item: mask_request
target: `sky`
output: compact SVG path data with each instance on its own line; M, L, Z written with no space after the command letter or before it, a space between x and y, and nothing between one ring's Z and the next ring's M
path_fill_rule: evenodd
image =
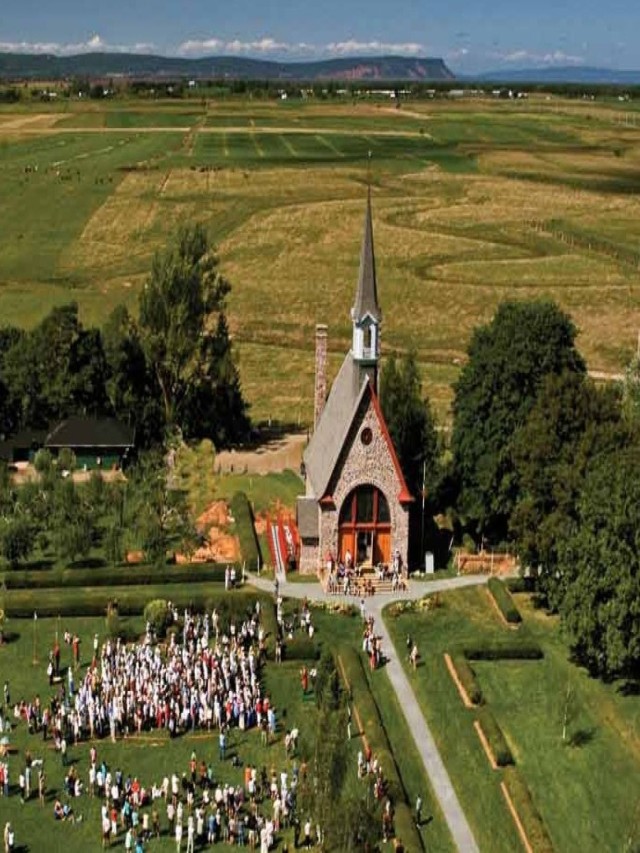
M190 56L229 54L281 60L298 60L357 55L393 54L442 57L455 73L473 73L491 70L578 65L625 69L640 69L640 0L540 0L524 3L520 0L300 0L108 0L0 0L0 51L75 53L91 51L128 51Z

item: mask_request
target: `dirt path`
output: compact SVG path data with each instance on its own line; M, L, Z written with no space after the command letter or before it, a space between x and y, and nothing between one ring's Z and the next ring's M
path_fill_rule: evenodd
M263 474L274 472L279 472L289 469L299 472L302 459L302 453L307 442L307 436L303 434L286 434L281 438L275 439L252 451L226 451L219 453L216 457L216 470L222 473L240 473Z

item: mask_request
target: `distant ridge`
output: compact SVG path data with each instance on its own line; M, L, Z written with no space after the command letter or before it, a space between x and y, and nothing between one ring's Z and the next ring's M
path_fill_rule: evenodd
M569 83L591 85L640 85L640 70L618 70L586 66L559 66L557 67L533 68L503 70L483 73L473 78L482 81L525 83Z
M76 77L102 78L109 77L150 78L221 78L255 80L307 81L335 80L390 81L439 81L456 79L441 58L389 56L353 57L303 62L278 62L231 56L215 56L196 59L153 55L102 52L63 56L48 54L0 53L0 79L10 80L29 79L58 79Z

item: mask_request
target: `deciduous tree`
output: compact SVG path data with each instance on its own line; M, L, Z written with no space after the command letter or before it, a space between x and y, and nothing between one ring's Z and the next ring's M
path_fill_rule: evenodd
M564 591L560 606L560 612L575 654L594 674L609 677L640 674L640 449L636 446L622 452L616 451L601 455L588 472L578 505L577 521L571 526L559 550L558 572Z
M510 445L514 433L525 421L535 401L544 378L550 374L585 371L585 365L575 346L576 330L571 320L554 303L543 301L528 302L506 302L500 305L491 323L475 330L468 348L468 359L455 386L452 450L460 491L459 506L470 527L478 533L500 541L507 533L509 520L517 495Z

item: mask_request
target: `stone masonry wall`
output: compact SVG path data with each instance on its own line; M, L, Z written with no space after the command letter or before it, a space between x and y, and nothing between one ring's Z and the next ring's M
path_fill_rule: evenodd
M398 502L401 485L387 443L383 434L371 399L367 396L368 403L357 416L342 453L329 490L333 495L335 509L329 509L321 506L319 559L324 560L328 552L336 556L338 549L338 521L341 507L351 491L359 485L370 484L380 489L388 501L391 519L391 551L399 550L405 570L407 566L409 521L407 507ZM372 441L366 446L361 440L362 431L367 427L372 430Z

